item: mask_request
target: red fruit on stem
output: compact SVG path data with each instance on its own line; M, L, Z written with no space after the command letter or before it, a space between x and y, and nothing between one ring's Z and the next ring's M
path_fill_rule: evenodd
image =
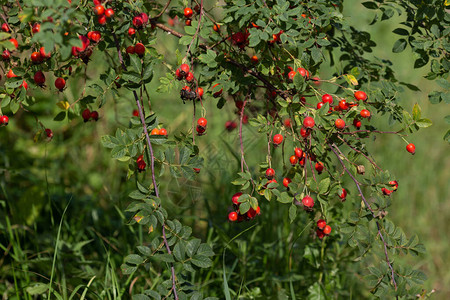
M154 128L154 130L153 128L150 134L151 135L159 135L160 134L160 130L158 128Z
M213 29L215 32L219 32L220 28L220 25L218 24L214 24Z
M293 181L291 179L286 177L286 178L283 179L283 187L284 185L287 189L289 184L290 183Z
M389 183L392 187L393 186L394 191L396 191L398 187L398 183L395 179L394 181L390 181Z
M307 209L309 209L313 208L314 204L314 202L313 198L309 196L305 196L302 200L302 202L303 206Z
M39 32L40 32L40 25L39 23L35 23L32 28L32 32L35 34Z
M136 32L137 31L133 28L131 26L128 30L128 34L130 37L133 36Z
M273 179L274 175L275 177L275 173L274 169L270 168L268 168L265 173L266 178L270 180Z
M307 79L309 78L309 71L304 68L298 68L297 71L301 76Z
M135 52L135 47L131 45L126 48L126 53L129 54L134 54Z
M321 230L323 230L324 229L326 225L326 221L322 219L319 219L317 222L317 227Z
M297 156L299 158L303 158L303 152L301 148L297 147L294 149L295 156Z
M288 74L288 76L289 80L293 81L294 77L295 77L296 73L295 71L290 71Z
M410 153L414 155L415 153L415 145L412 143L411 143L406 146L406 150Z
M8 125L9 121L9 117L5 115L1 115L3 116L0 116L0 124L5 125L5 126Z
M47 128L48 129L45 129L46 136L50 139L53 137L53 133L52 130Z
M336 128L341 129L345 128L345 121L341 119L336 119L335 124Z
M344 98L343 100L339 101L339 108L342 110L346 110L350 107L349 106Z
M41 58L46 59L51 57L51 52L47 53L46 54L45 49L46 48L42 47L41 46L40 51Z
M282 143L283 139L283 136L281 134L277 134L273 137L273 141L274 145L278 145Z
M317 105L317 109L321 109L323 107L324 103L323 102L319 102Z
M192 82L194 80L194 76L192 72L188 72L190 73L187 73L186 77L186 81L188 82Z
M185 25L187 26L191 26L191 21L192 20L188 19L186 20L185 21Z
M200 99L203 95L204 93L204 91L202 87L198 87L196 91L197 94Z
M310 135L310 131L309 131L303 127L300 129L300 135L304 138L308 137Z
M133 109L132 115L135 117L139 117L139 112L136 108L134 111Z
M347 191L343 188L342 187L342 191L340 195L339 196L342 201L345 201L347 195Z
M143 27L144 23L143 19L141 18L143 17L137 16L133 18L132 22L134 27L138 28L138 29L142 27Z
M363 101L367 100L367 94L365 92L361 91L356 91L354 94L355 99L357 99L359 101Z
M184 10L184 14L185 18L191 18L193 14L193 12L191 8L185 8Z
M255 64L259 62L259 60L257 56L255 55L251 57L251 62Z
M58 77L55 81L55 86L58 90L63 91L64 88L66 83L64 79L60 77Z
M7 74L7 76L6 74L7 78L10 78L17 77L19 76L15 75L13 71L11 70L13 69L10 69Z
M284 120L284 124L287 128L291 128L291 119L289 118Z
M40 52L33 52L31 55L31 61L36 64L42 62L42 60Z
M9 41L14 45L17 50L18 47L18 41L15 39L13 38L12 37Z
M327 102L330 103L330 106L333 102L333 97L329 94L324 94L322 97L322 102L327 103Z
M318 229L316 230L316 234L319 239L323 239L325 236L324 232L322 230Z
M36 84L37 85L42 86L45 82L45 77L44 73L40 70L38 71L34 74L34 80Z
M206 130L206 128L201 126L197 126L196 129L198 135L200 136L204 134Z
M100 41L101 37L101 33L98 31L92 31L87 34L87 35L90 40L96 43L98 43Z
M101 25L105 25L107 21L107 20L105 15L99 15L97 21L98 19L98 23Z
M207 125L207 119L202 117L203 118L199 118L197 122L198 125L204 127L208 126Z
M106 9L105 12L105 16L108 18L112 18L114 15L114 10L110 8L108 9Z
M323 230L323 232L324 234L329 235L331 232L331 227L328 225L326 225Z
M314 127L315 123L314 119L311 117L306 117L303 122L303 126L307 129L312 129Z
M298 162L298 157L295 155L291 155L289 159L292 166L295 166Z
M353 125L358 129L360 129L362 125L362 122L360 120L356 119L353 120Z
M3 32L9 32L10 30L9 26L7 25L9 24L3 23L1 27Z
M189 65L187 64L182 64L180 67L180 73L184 76L185 76L189 73L190 69Z
M90 116L94 121L98 121L99 117L99 115L97 111L93 111L90 113Z
M368 118L372 115L370 113L367 109L363 109L362 111L361 109L360 116L363 118Z
M2 59L5 60L5 61L10 59L11 54L9 50L7 49L5 49L2 54Z
M166 136L167 136L167 130L165 128L161 128L159 132L159 135Z
M324 167L323 163L319 162L318 161L315 165L315 168L318 173L321 174L324 168Z
M380 189L382 190L383 194L388 196L389 195L394 191L389 190L385 188Z
M90 119L91 116L91 113L89 109L87 107L84 111L83 109L82 116L83 119L85 123L86 122Z
M94 8L94 13L97 15L103 15L105 13L105 9L103 5L99 4L100 5L96 5Z
M228 215L228 217L229 221L233 222L237 220L238 218L238 214L235 212L230 212Z
M28 85L26 81L24 79L22 83L19 87L19 88L24 87L27 91L28 89Z
M141 56L142 55L144 54L146 49L144 45L141 43L137 43L134 48L135 48L135 53Z

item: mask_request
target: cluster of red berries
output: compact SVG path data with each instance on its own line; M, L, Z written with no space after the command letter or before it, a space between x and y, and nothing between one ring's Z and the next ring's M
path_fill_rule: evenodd
M99 115L97 111L93 111L91 112L87 107L82 113L82 117L84 121L84 122L88 122L91 119L95 120L93 121L98 121L99 117Z
M131 55L132 54L137 54L138 56L142 56L144 55L146 50L145 46L141 43L138 43L134 46L131 45L126 48L126 53Z
M317 222L317 227L316 234L319 239L321 239L327 235L329 235L331 232L332 228L328 225L327 225L325 220L321 219L320 218Z
M140 155L137 159L136 161L138 170L140 172L144 171L146 167L146 161L145 163L143 155Z
M267 188L268 185L272 183L277 183L276 179L274 179L275 175L275 170L271 168L268 168L265 173L265 176L268 180L264 187Z
M0 125L4 126L8 125L9 121L9 117L5 115L1 115L3 116L0 116Z
M398 189L398 183L395 179L394 181L390 181L389 184L390 185L392 186L393 190L390 190L386 188L382 188L381 190L384 195L388 196L394 192Z
M288 79L292 81L293 81L295 76L297 73L301 75L306 80L308 80L310 78L310 74L309 71L304 68L298 68L297 71L294 71L292 67L287 67L291 70L290 71L288 74Z
M47 128L46 130L45 128L45 133L46 135L49 140L53 138L53 133L51 129Z
M155 128L153 129L152 130L150 134L153 135L167 136L167 130L164 128L159 128L161 129Z
M250 33L246 30L243 32L237 32L232 34L231 37L232 43L242 50L249 44L249 37Z
M252 219L256 217L258 215L260 215L260 209L259 205L256 209L256 210L251 207L250 208L245 214L240 214L239 209L240 203L238 199L242 194L240 191L232 196L232 199L234 211L230 212L228 216L229 221L234 222L236 221L241 222L245 220L247 221Z
M194 16L194 11L195 11L196 15L200 13L200 6L198 5L197 4L194 8L194 10L189 7L186 7L183 12L184 13L185 21L185 25L187 26L191 26L193 14Z
M202 117L198 119L197 123L196 132L197 130L197 135L201 136L201 135L205 134L207 123L207 119L203 117Z
M105 25L108 19L112 18L114 15L114 11L112 8L104 9L106 8L102 5L100 0L93 0L94 6L94 12L98 17L98 23L101 25Z
M138 30L143 28L148 25L149 18L147 14L143 12L139 14L133 18L132 23L135 28L130 27L128 31L129 36L131 36L135 34L135 29L139 29Z
M195 92L190 88L192 87L185 85L180 92L181 100L182 98L183 102L186 100L201 99L204 93L204 91L202 87L198 87ZM190 70L190 68L188 64L183 64L176 70L175 74L177 79L180 80L186 79L185 80L192 85L195 81L195 79L194 75Z

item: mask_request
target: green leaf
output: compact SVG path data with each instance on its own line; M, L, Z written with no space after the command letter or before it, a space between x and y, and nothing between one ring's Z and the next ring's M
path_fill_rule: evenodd
M416 120L416 125L422 128L426 128L432 125L432 121L428 119L424 118L422 119L421 119L417 121Z
M407 45L407 41L404 39L400 39L395 42L393 47L392 52L397 53L403 52Z
M212 260L209 258L203 255L196 255L192 258L191 262L198 267L203 268L207 268L211 266L212 266Z
M297 206L294 204L292 204L289 209L289 215L290 223L294 223L293 222L295 219L297 215Z
M44 293L47 292L49 286L48 284L40 283L34 283L30 284L26 289L27 293L31 295L39 295Z
M325 194L328 190L330 186L331 181L329 177L326 178L320 181L319 186L319 194Z
M248 212L250 208L251 207L249 202L242 202L239 207L239 210L241 214L244 214Z
M378 7L376 3L374 2L363 2L362 5L367 8L370 9L378 9Z
M143 73L142 72L142 63L140 58L136 55L130 55L130 59L131 65L135 71L139 74Z
M399 35L406 36L410 35L409 34L409 32L405 29L401 28L397 28L393 30L393 32Z
M132 300L151 300L151 298L144 294L135 294L132 296Z
M131 254L127 256L124 259L125 262L134 265L139 265L144 262L144 258L143 258L139 255L135 254Z

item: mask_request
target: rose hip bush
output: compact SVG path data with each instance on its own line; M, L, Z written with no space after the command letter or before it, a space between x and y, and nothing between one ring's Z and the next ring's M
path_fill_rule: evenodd
M6 130L19 114L32 114L38 125L35 141L50 142L55 134L41 120L47 112L38 110L41 92L53 93L62 111L52 117L58 122L95 122L103 117L107 99L132 99L128 104L132 112L128 126L118 124L114 134L102 136L100 143L110 150L112 158L128 165L127 179L135 181L136 189L129 194L129 205L125 212L129 225L141 226L147 235L132 253L125 253L121 267L116 269L133 299L188 299L241 297L245 299L283 297L316 299L377 297L406 299L427 296L421 285L426 278L422 272L400 262L399 256L423 253L425 249L416 236L409 237L389 219L388 209L392 201L408 201L396 198L395 192L405 187L377 162L364 141L375 136L394 135L405 141L405 148L393 150L412 155L417 151L410 134L431 125L431 120L422 117L417 103L410 114L397 102L405 88L414 89L418 87L397 81L388 61L365 56L375 45L367 33L349 25L342 13L343 1L287 1L283 0L195 1L11 1L3 3L1 42L3 81L1 89L0 130ZM215 201L227 201L228 211L214 211L216 237L212 243L203 242L183 218L177 219L167 210L167 194L161 194L162 174L194 181L208 168L204 163L206 152L198 143L211 130L209 102L215 103L215 110L232 109L237 118L226 122L225 129L238 136L237 156L239 169ZM380 11L382 20L406 12L409 20L394 32L404 37L395 43L393 52L401 52L409 44L419 56L415 67L424 67L431 60L430 80L437 80L444 89L448 89L448 39L448 15L441 0L426 4L420 1L380 1L363 3L366 8ZM157 118L175 119L176 115L160 116L151 104L164 100L165 93L179 91L179 109L192 111L192 125L181 132L169 132ZM265 141L263 161L251 164L244 143L249 125L257 131L257 139ZM35 287L31 282L26 292L16 287L14 294L41 294L63 297L51 283ZM100 52L105 70L97 79L87 76L87 68L96 68L90 57ZM158 49L168 35L178 38L178 46L164 55ZM79 97L70 101L64 95L72 85L78 85ZM445 93L436 91L429 98L435 102L449 101ZM389 128L376 128L371 118L388 119ZM248 256L232 260L227 248L237 257L244 251ZM136 283L137 278L155 278L159 280ZM166 74L157 78L154 71L162 68ZM157 90L149 88L151 82L159 84ZM260 222L267 232L255 228ZM241 234L250 234L249 240L240 238ZM235 238L229 236L224 231L234 231ZM333 74L324 79L320 73ZM126 295L124 288L117 292Z

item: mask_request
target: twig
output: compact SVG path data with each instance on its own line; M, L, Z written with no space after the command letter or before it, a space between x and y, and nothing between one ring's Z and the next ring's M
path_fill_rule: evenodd
M160 13L159 13L154 17L150 19L155 19L155 20L159 18L167 9L171 2L171 0L168 0L166 4Z
M361 151L357 149L352 146L344 139L339 136L338 137L339 139L343 141L346 145L350 147L350 148L358 153L362 154L372 165L382 171L382 170L371 158L366 155Z
M190 43L186 52L185 58L190 52L190 50L192 45L194 41L198 35L200 29L202 16L203 12L203 0L201 0L200 6L200 10L199 19L196 31Z

